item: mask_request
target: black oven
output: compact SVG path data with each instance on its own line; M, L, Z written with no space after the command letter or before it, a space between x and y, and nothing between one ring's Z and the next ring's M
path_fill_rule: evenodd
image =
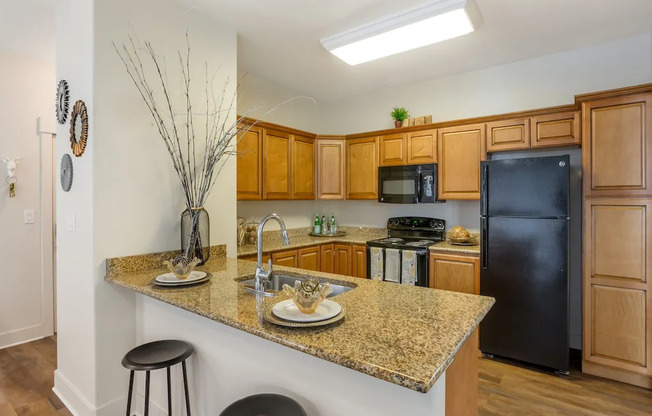
M378 202L386 203L405 204L423 203L446 202L437 200L437 173L436 164L423 164L421 165L392 166L378 167Z

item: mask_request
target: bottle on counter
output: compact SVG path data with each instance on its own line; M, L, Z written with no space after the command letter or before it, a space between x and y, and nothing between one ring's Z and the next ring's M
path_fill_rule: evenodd
M315 219L314 226L314 234L320 234L321 232L321 225L319 217L319 215L317 214Z
M331 234L337 234L337 225L335 219L334 214L331 214L330 225L330 230Z
M322 215L321 224L321 230L322 234L328 234L328 226L325 215Z

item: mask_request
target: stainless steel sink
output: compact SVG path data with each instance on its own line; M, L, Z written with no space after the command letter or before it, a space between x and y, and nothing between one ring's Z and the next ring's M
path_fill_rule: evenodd
M265 282L265 291L267 296L277 296L282 290L283 283L294 286L296 280L307 280L314 277L303 275L296 275L286 272L274 272L269 282ZM340 281L334 281L326 279L319 279L321 283L328 282L333 291L327 297L333 297L354 289L357 285L351 283ZM255 280L253 276L243 279L238 282L244 284L246 289L253 290L255 284Z

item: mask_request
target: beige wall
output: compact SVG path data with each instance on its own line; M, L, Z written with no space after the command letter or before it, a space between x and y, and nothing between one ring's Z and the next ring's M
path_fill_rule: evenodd
M47 266L42 263L41 230L44 217L51 222L51 183L43 183L43 190L49 210L44 213L41 208L41 173L51 179L52 147L52 136L44 135L43 140L37 133L37 118L42 117L42 128L53 133L55 127L54 113L55 71L53 63L42 61L11 53L1 52L0 57L0 142L0 157L22 157L15 173L17 180L15 198L9 198L9 186L6 182L7 171L4 163L0 162L0 264L2 268L0 275L0 348L51 334L53 330L53 302L51 264L45 277L41 269ZM25 224L23 214L28 208L35 211L35 220L34 224Z

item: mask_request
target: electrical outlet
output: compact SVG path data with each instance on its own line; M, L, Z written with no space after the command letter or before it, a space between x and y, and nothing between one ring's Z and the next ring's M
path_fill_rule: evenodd
M24 210L24 223L27 224L34 224L35 222L35 210L33 209L26 209L28 210Z

